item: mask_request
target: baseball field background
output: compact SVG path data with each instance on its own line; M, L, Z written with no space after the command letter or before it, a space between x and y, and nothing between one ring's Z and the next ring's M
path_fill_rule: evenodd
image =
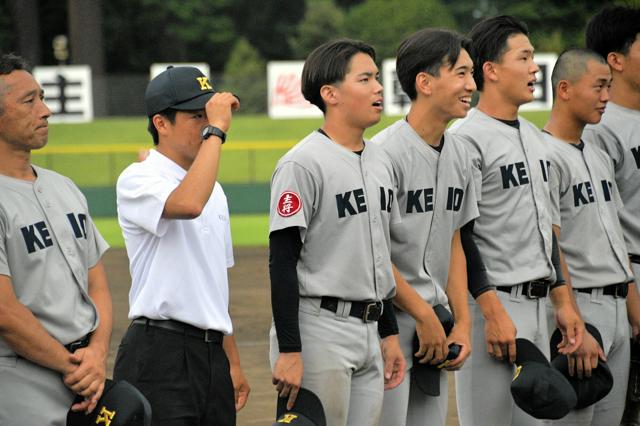
M140 151L154 147L146 130L147 118L111 118L99 119L87 124L50 124L49 143L44 149L32 152L34 163L54 170L69 177L80 187L87 197L92 215L99 229L112 247L124 247L124 242L116 220L115 185L119 175L125 167L137 160ZM291 147L311 131L321 126L322 121L317 119L273 120L264 115L239 115L234 118L227 142L223 148L218 180L223 185L229 201L233 239L236 246L266 246L268 241L268 219L269 181L277 160ZM542 128L548 116L548 112L527 112L522 115ZM381 122L367 131L365 136L370 137L399 118L383 116Z

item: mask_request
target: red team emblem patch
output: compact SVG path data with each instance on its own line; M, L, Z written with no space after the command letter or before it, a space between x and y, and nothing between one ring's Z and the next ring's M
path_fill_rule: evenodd
M294 215L300 211L302 204L299 196L296 192L286 191L281 194L278 201L277 208L278 214L283 217L288 217Z

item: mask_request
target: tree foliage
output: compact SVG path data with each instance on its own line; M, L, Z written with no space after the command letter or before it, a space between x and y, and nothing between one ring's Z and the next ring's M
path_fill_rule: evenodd
M292 57L296 59L304 59L314 49L323 43L332 39L346 36L345 27L345 13L342 9L338 8L332 0L317 0L309 3L304 18L297 26L295 34L290 39L290 45L292 49Z
M251 113L266 112L266 96L267 92L266 71L266 63L257 50L246 39L242 38L236 42L227 62L224 71L224 77L222 87L216 86L216 90L230 91L240 97L241 101L240 113Z
M349 37L359 39L372 44L376 49L379 58L395 57L395 52L400 41L417 30L426 27L433 27L456 28L455 22L452 15L440 0L368 0L348 10L346 21L346 30Z

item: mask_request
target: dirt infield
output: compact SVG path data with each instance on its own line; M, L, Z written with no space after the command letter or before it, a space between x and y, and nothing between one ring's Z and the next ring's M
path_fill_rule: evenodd
M248 404L238 415L237 425L271 425L274 420L276 395L272 385L268 357L268 334L271 318L267 257L267 248L235 248L235 265L230 271L231 312L243 368L252 388ZM110 377L118 345L128 325L128 293L130 285L130 278L126 253L125 249L111 249L105 254L104 261L111 288L114 306L114 327L108 366ZM452 377L450 375L449 412L447 426L458 425L455 407Z

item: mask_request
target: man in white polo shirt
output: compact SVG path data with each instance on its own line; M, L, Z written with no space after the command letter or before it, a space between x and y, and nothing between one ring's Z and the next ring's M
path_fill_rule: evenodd
M114 379L128 381L141 390L151 403L154 425L235 425L235 412L246 403L250 388L241 370L228 309L228 287L227 268L234 264L227 201L222 188L216 181L221 148L231 123L232 111L239 107L239 100L230 93L216 93L207 79L198 69L191 67L170 67L149 83L145 95L150 132L156 147L144 161L130 165L119 177L117 185L118 219L122 229L130 262L132 285L129 296L131 325L122 340L115 363Z

